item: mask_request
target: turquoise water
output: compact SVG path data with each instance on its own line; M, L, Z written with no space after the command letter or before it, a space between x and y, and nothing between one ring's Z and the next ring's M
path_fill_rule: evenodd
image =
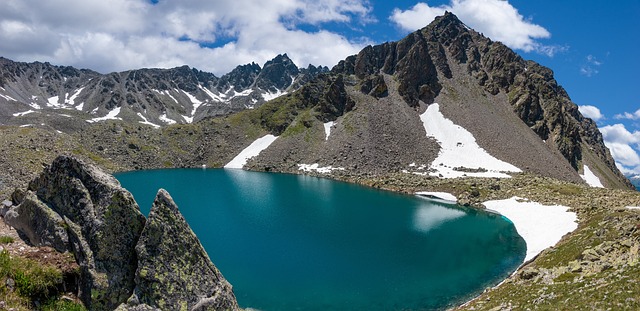
M315 177L218 169L173 169L130 172L115 174L123 186L132 192L144 213L148 213L158 188L168 190L207 251L211 259L233 286L240 305L263 310L423 310L441 309L469 298L508 276L524 259L526 247L510 222L497 215L475 210L433 203L413 196L403 195Z

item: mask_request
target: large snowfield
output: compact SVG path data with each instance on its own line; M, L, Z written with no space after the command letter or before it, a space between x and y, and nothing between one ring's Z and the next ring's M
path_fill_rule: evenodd
M224 166L224 168L229 168L242 169L249 159L257 155L269 146L279 137L269 134L257 139L247 147L238 154L237 156Z
M604 187L599 178L591 171L587 165L583 165L584 175L580 175L585 182L592 187L595 187L604 188Z
M441 147L441 150L437 158L431 163L429 175L436 176L440 176L444 178L471 177L498 177L507 178L511 177L504 172L522 172L519 168L509 163L499 160L491 155L477 144L476 140L472 134L461 126L455 124L441 113L438 103L430 104L427 109L420 117L428 137L429 136L437 140ZM471 169L483 169L487 171L473 172L467 172L454 169L460 167Z
M564 235L571 232L577 228L577 215L573 212L568 212L569 208L565 206L555 205L550 206L515 197L509 199L488 201L483 203L487 208L497 212L509 219L514 225L519 235L525 240L527 247L525 262L534 258L545 249L558 243Z

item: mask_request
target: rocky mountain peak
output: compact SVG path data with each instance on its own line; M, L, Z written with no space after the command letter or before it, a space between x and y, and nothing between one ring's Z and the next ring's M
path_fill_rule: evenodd
M227 91L229 88L233 87L239 90L242 90L251 87L259 73L261 72L261 68L257 63L251 62L253 63L238 66L230 72L226 74L221 77L217 87L217 90L221 92Z
M283 90L292 85L295 79L300 72L298 68L286 54L280 54L273 59L265 63L264 67L256 79L255 85L259 88L269 92L270 93L275 93L279 90Z

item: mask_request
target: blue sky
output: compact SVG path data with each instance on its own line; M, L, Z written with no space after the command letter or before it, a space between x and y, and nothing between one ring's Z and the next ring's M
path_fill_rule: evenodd
M18 61L44 61L107 72L146 67L172 67L184 64L221 75L238 65L254 61L260 65L280 53L287 53L299 67L309 64L332 66L344 57L356 53L366 45L398 40L411 31L421 28L446 9L455 13L463 22L493 39L505 43L526 59L531 59L553 69L556 78L583 112L596 120L619 166L627 173L640 173L640 87L639 83L640 62L637 56L640 27L640 0L609 1L451 0L429 1L345 0L102 0L4 0L0 16L0 55Z

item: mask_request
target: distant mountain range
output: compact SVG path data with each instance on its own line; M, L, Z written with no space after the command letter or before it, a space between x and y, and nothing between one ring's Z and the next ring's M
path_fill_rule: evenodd
M86 119L117 118L132 122L140 122L160 126L178 123L188 123L208 117L222 115L256 107L269 100L295 90L322 72L327 72L329 68L310 65L300 70L285 54L276 56L261 67L255 63L239 66L221 77L186 66L169 69L143 69L107 74L101 74L90 70L56 66L46 63L20 63L0 57L0 122L10 123L8 116L24 116L31 113L61 113L60 109L71 108L87 114Z
M640 175L630 175L632 176L628 176L628 177L631 182L635 187L636 189L640 191Z
M468 147L476 154L486 153L514 171L521 171L573 182L581 182L615 188L632 188L631 183L618 170L594 121L584 117L554 77L552 70L522 58L503 44L494 42L466 26L454 14L446 13L427 26L398 41L367 47L357 54L346 58L331 69L312 66L300 70L286 55L280 55L260 67L256 64L243 65L220 77L185 66L171 69L142 69L110 74L40 63L20 63L0 58L0 124L41 127L77 136L83 147L99 156L120 161L135 168L147 168L200 165L223 166L249 146L270 134L263 150L240 165L250 169L297 173L302 171L323 174L373 174L404 173L445 177L444 169L453 174L475 176L491 170L486 163L469 156ZM435 135L427 128L439 121L451 130ZM441 154L446 151L450 158L442 160ZM161 133L147 128L162 128Z

